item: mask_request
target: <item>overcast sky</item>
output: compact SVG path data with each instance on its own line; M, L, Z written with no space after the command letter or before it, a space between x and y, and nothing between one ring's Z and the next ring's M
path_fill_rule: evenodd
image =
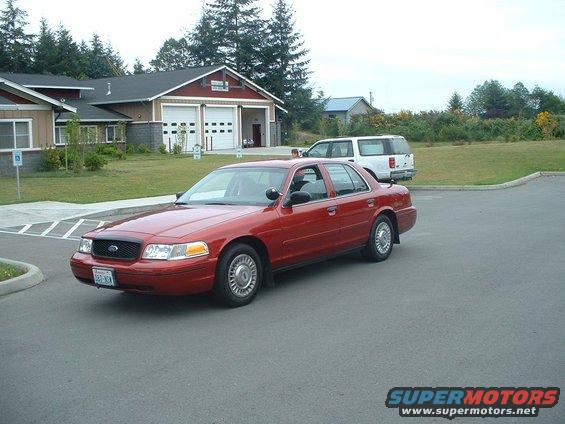
M297 27L302 33L310 54L313 85L329 96L338 97L362 95L368 99L372 90L374 97L374 105L386 111L444 109L448 98L454 90L466 97L476 85L487 79L497 79L508 87L520 80L531 89L535 84L565 95L565 0L422 0L350 0L337 2L325 0L289 0L296 12ZM30 30L37 31L39 20L44 16L53 27L63 22L77 40L90 38L94 31L111 42L130 66L137 56L146 64L153 58L165 39L180 36L194 25L201 12L203 0L161 0L157 2L106 0L89 1L65 0L19 0L18 5L29 13ZM270 12L273 0L257 0L266 18Z

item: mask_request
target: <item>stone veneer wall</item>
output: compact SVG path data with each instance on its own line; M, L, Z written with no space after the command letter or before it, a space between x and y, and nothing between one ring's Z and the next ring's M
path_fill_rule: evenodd
M143 144L147 145L151 151L157 151L159 145L163 143L162 122L149 122L147 123L131 123L126 126L126 133L127 143L138 146L138 145Z

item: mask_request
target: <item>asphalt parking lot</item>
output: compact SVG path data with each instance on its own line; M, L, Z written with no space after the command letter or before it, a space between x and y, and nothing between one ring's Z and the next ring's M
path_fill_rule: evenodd
M69 272L68 259L77 246L78 232L54 238L13 233L0 233L0 257L23 260L39 266L47 280L36 287L0 298L0 423L98 423L102 422L213 423L378 423L411 422L383 404L389 388L401 386L565 386L565 178L546 177L509 190L464 192L416 192L412 197L419 210L418 223L401 240L386 263L368 264L354 254L279 275L274 288L265 288L250 306L237 309L219 308L205 296L172 298L131 295L97 289L77 283ZM542 409L535 423L563 423L563 400L554 409ZM457 418L458 422L485 422L485 418ZM500 418L501 422L516 422L510 418ZM424 422L447 422L428 418Z

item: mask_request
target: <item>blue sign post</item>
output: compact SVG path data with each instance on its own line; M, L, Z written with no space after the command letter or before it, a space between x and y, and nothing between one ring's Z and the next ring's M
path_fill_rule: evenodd
M19 167L22 166L23 162L22 151L18 149L13 149L12 152L13 166L16 167L17 190L18 201L19 200L21 199L20 188L19 171Z

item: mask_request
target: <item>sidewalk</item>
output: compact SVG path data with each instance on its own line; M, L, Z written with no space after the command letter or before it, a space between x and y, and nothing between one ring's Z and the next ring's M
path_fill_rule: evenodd
M161 196L85 204L80 204L50 201L14 204L0 206L0 228L22 225L53 221L60 221L81 216L97 214L111 211L115 214L120 213L133 213L147 209L151 206L156 205L172 203L175 199L174 195Z

